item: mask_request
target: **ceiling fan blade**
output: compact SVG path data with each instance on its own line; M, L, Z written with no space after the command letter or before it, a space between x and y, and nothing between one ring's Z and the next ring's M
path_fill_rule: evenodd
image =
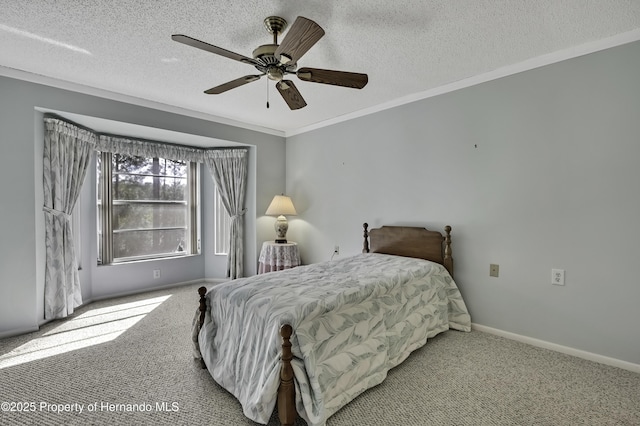
M366 74L348 72L329 70L314 68L302 68L297 71L297 75L301 80L311 82L334 85L359 89L365 87L368 82L368 75Z
M205 91L204 93L209 94L220 94L229 90L260 79L262 75L247 75L212 88Z
M301 109L307 105L305 101L296 87L292 81L288 80L280 80L276 85L277 89L288 105L291 110Z
M207 43L181 34L175 34L171 36L172 40L216 54L235 60L252 65L261 65L259 62L252 58L247 57Z
M279 59L282 63L296 63L325 33L323 29L315 22L306 18L299 16L288 31L281 43L274 53L274 56Z

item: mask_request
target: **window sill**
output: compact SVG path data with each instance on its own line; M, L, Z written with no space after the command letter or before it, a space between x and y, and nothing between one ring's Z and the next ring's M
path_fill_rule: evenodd
M113 262L109 264L97 264L98 267L109 266L117 266L133 264L152 262L159 262L172 260L179 259L189 258L199 256L201 256L201 252L196 254L178 255L172 255L160 257L147 258L126 260Z

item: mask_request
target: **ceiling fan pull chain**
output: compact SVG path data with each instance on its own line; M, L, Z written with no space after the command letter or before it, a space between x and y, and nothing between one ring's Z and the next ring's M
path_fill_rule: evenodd
M267 97L266 108L269 109L269 81L267 78L266 82L267 92Z

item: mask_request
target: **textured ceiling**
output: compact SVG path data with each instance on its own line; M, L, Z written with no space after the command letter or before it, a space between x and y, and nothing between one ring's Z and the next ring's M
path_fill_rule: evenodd
M123 94L138 99L140 103L171 109L232 123L238 121L250 127L288 135L400 103L447 86L526 62L536 65L532 58L551 57L559 51L568 57L585 46L597 46L607 39L630 41L640 39L640 0L435 0L401 1L364 0L342 1L306 0L184 1L94 0L0 0L0 73L25 75L31 79L46 77L48 82L75 83L74 88L117 98ZM204 95L203 90L257 71L251 66L172 41L171 34L181 33L249 57L258 45L272 43L272 37L263 27L263 19L271 15L282 16L291 25L297 16L304 16L317 22L327 34L299 60L299 66L368 73L370 82L364 89L358 90L293 80L309 106L297 111L290 111L272 83L265 78L219 95ZM266 109L267 91L270 99L270 109Z

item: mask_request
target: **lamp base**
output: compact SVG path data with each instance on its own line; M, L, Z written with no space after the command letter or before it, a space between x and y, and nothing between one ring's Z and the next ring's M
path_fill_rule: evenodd
M274 227L276 232L276 236L275 243L282 244L287 243L286 235L288 228L288 223L286 218L284 215L280 215L277 219Z

